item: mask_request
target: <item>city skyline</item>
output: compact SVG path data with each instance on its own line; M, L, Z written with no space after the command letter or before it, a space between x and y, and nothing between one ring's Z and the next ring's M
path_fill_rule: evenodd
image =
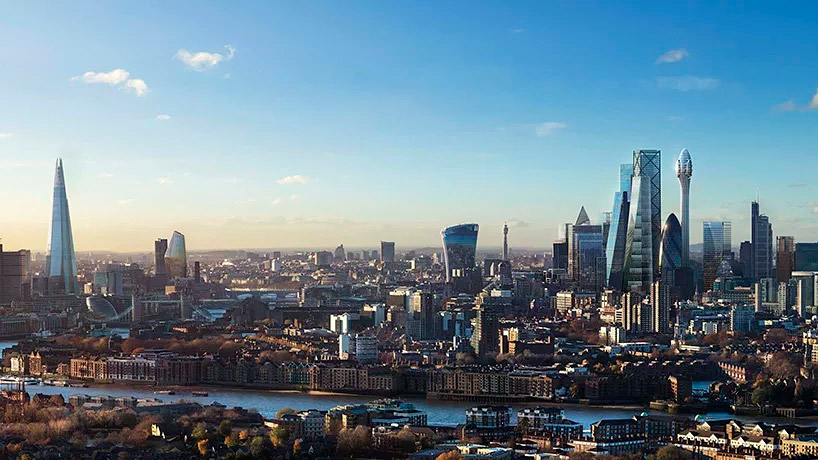
M484 227L483 247L501 246L503 222L509 222L511 248L548 248L561 225L583 204L592 216L611 209L610 195L618 189L612 170L636 149L664 150L662 215L679 212L679 190L672 175L676 152L690 148L698 170L691 188L691 244L701 244L703 220L733 221L736 241L750 240L748 206L759 188L763 207L778 234L793 235L798 242L818 240L818 204L810 172L818 165L810 135L815 124L815 50L808 46L811 27L785 27L791 21L808 21L817 15L777 11L687 7L669 13L647 4L636 18L625 8L588 12L578 6L532 5L501 10L491 5L473 6L467 21L456 20L464 13L457 7L378 8L327 6L327 15L318 15L307 5L262 5L239 12L215 34L209 24L222 22L227 8L136 12L126 6L79 3L70 8L9 5L1 21L0 39L27 39L27 48L0 51L5 111L0 117L0 193L27 195L6 205L2 237L6 247L45 251L50 197L44 195L55 156L67 161L76 250L142 251L157 237L178 229L188 236L191 250L279 247L372 247L385 238L403 247L437 246L439 230L457 222L476 221ZM745 34L762 26L773 29L786 47ZM633 26L648 20L660 31L648 44ZM100 30L76 27L88 18L100 18ZM429 185L415 188L405 179L410 176ZM575 27L579 20L594 26L582 31ZM570 190L571 200L550 200ZM138 29L145 20L154 24L151 30ZM576 61L577 52L588 53L588 60ZM594 187L575 187L579 179ZM708 21L731 25L711 28Z

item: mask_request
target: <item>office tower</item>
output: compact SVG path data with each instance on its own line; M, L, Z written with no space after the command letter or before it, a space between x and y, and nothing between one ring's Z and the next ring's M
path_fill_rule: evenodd
M380 258L381 262L386 264L390 264L395 262L395 242L381 241L380 250Z
M314 253L314 259L313 263L319 267L327 267L331 265L333 256L332 252L326 251L318 251Z
M790 277L795 265L795 244L794 237L790 236L778 236L777 241L776 268L776 278L779 283L789 281Z
M647 293L654 278L658 275L659 251L661 236L661 153L657 150L635 150L633 158L632 196L626 246L626 254L624 268L626 288Z
M484 292L477 300L478 304L475 308L476 312L474 324L474 330L470 339L470 343L477 356L488 354L499 353L499 321L503 316L503 305L500 298L488 296Z
M570 229L568 244L569 259L568 264L569 273L574 281L578 282L581 290L592 291L602 287L605 281L605 254L603 248L603 231L601 225L592 225L583 206L579 213L576 223Z
M195 261L194 264L194 282L198 284L202 282L200 261Z
M773 230L768 216L760 214L758 200L751 203L751 245L752 254L751 279L755 281L762 278L768 278L773 276Z
M425 292L417 291L410 294L407 300L408 305L406 319L406 329L407 333L411 338L419 340L429 340L435 338L435 301L433 292Z
M155 250L154 254L155 274L157 275L167 275L167 273L164 258L168 248L168 240L160 238L155 241Z
M2 243L0 246L0 306L9 304L14 301L22 300L27 297L30 289L29 269L31 256L30 251L26 250L4 252Z
M730 330L733 331L749 332L753 329L752 325L755 313L753 306L745 305L735 305L731 307L730 316Z
M184 235L177 231L174 231L171 238L164 258L166 271L169 279L178 278L183 278L187 276L187 264L185 240Z
M346 255L345 250L343 246L343 244L342 244L338 246L337 246L334 253L334 260L337 262L344 262L346 259Z
M818 272L818 243L795 243L795 271L814 271Z
M641 294L634 292L627 292L622 295L623 322L622 324L627 332L635 332L640 331L640 307L642 300Z
M552 248L552 268L556 269L560 269L567 270L568 266L568 245L567 240L563 241L557 241L553 243Z
M63 294L80 294L78 282L72 230L64 176L62 159L58 159L56 165L54 187L51 225L47 252L46 267L49 279L49 292Z
M676 163L675 171L680 184L681 194L681 217L682 241L682 267L689 267L689 226L690 222L689 203L690 182L692 177L693 169L692 159L687 149L683 149Z
M778 293L776 280L772 278L761 278L754 285L754 306L756 312L768 311L774 314L777 309Z
M741 267L743 277L749 280L753 279L752 278L752 270L753 254L752 243L749 241L744 241L740 243L739 256L739 263Z
M507 224L504 224L503 231L503 260L507 261L508 259L509 261L508 240L508 228Z
M479 225L474 223L451 226L441 231L447 282L451 282L453 271L457 270L461 271L474 268Z
M633 172L633 164L620 164L620 189L615 193L613 207L611 214L611 222L605 246L606 254L606 280L607 286L618 291L623 290L623 271L629 218L631 183Z
M668 217L663 228L660 250L660 276L665 285L669 288L677 286L676 274L678 269L682 268L683 240L683 230L675 214L671 213Z
M703 272L704 290L708 291L712 290L718 268L723 260L731 258L731 223L726 221L705 221L703 224Z
M793 272L791 281L794 283L795 293L795 311L803 320L815 314L815 294L816 282L818 279L813 271L801 272Z
M652 308L651 321L651 331L655 333L665 334L670 333L671 329L670 321L671 303L671 285L667 284L662 278L653 282L651 286L650 304Z

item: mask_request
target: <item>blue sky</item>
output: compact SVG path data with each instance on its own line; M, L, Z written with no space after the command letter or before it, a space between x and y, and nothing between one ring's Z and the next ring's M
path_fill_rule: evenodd
M678 185L672 168L681 148L689 148L694 161L691 240L701 241L701 220L733 220L734 245L749 236L749 203L758 190L777 234L793 235L801 241L818 239L818 150L818 4L777 6L757 1L730 8L678 3L570 2L190 2L42 4L17 1L0 6L0 194L4 198L0 234L7 248L45 249L54 159L63 157L77 249L150 250L152 239L182 230L192 249L247 247L375 246L380 239L398 241L398 250L438 244L441 227L471 220L481 224L480 246L499 246L503 221L511 222L511 247L547 247L560 223L574 220L582 204L593 218L611 208L619 167L637 147L663 150L663 214L678 212Z

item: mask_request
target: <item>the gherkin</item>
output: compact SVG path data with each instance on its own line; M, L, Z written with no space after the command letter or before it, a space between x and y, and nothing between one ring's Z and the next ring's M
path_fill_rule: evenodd
M49 292L57 294L79 294L75 254L68 201L66 191L62 160L58 159L56 165L54 185L51 226L50 230L46 264L49 280Z

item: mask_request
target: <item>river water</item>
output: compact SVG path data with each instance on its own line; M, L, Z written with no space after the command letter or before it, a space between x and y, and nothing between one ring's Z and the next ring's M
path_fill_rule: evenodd
M375 399L369 396L316 393L206 388L208 397L193 397L188 389L177 390L176 395L155 395L152 387L129 387L100 385L87 388L58 387L39 385L30 385L25 388L29 394L39 393L51 395L60 394L67 400L72 394L105 395L116 397L155 398L165 401L176 401L180 399L192 400L204 405L216 402L229 407L240 407L257 410L264 417L273 417L277 411L283 408L327 410L340 405L365 403ZM439 401L413 397L403 397L402 399L415 405L417 409L427 412L429 425L444 426L452 426L465 422L465 411L476 403ZM654 415L667 415L664 413L647 409L601 408L572 405L565 405L564 409L566 418L582 424L588 429L590 424L601 419L628 418L644 412ZM751 417L742 417L721 412L705 414L706 418L711 419L736 418L746 420L759 420ZM512 422L516 424L516 411L521 408L538 405L536 403L512 404L513 410ZM818 421L808 420L800 420L796 422L811 425L818 425ZM17 342L0 342L1 350ZM775 419L780 423L786 423L787 419ZM697 385L706 388L706 381ZM772 418L765 421L773 422Z

